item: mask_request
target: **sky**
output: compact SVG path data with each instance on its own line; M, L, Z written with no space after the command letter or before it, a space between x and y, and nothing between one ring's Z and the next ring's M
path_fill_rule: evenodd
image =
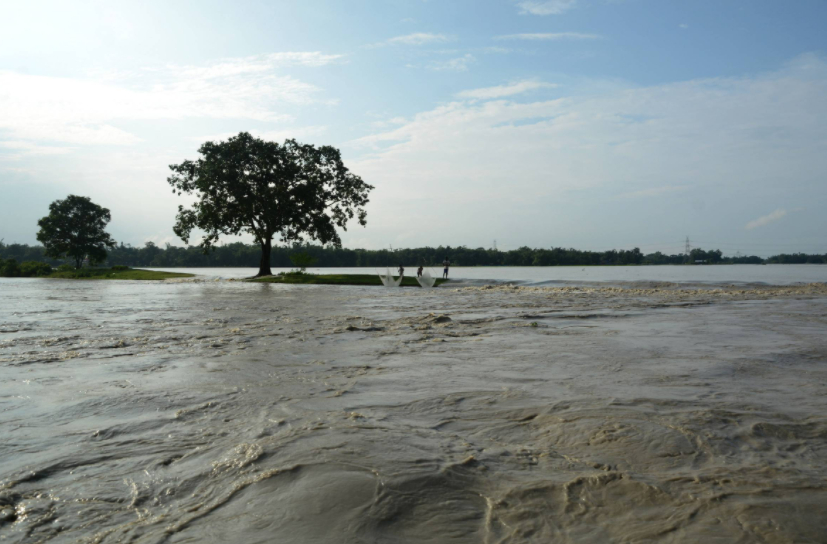
M680 253L688 236L693 247L720 248L726 254L827 253L827 2L818 0L507 0L99 1L0 1L0 240L36 244L37 220L48 213L48 203L75 193L111 209L110 234L121 243L184 244L171 232L178 206L189 201L170 192L168 165L197 158L200 144L246 131L265 139L337 146L350 170L374 186L365 229L353 223L342 235L343 246L369 248L439 246L622 248Z

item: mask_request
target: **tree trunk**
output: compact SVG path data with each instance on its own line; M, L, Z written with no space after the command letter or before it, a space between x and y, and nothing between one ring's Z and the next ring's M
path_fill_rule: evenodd
M259 270L256 277L267 276L273 275L272 274L270 266L271 250L272 248L271 243L271 239L267 238L266 242L262 242L261 245L262 253L260 263Z

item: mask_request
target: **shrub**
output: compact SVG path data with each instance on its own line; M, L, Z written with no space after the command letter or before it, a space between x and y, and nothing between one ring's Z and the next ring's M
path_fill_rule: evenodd
M68 264L61 264L57 269L58 272L70 272L75 270L75 269L72 265Z
M16 260L14 259L8 259L6 260L0 259L0 277L18 277L20 274L20 269Z
M24 277L38 277L47 276L52 273L52 267L47 263L36 261L25 261L20 266L20 275Z
M288 272L281 271L276 275L281 276L286 276L288 277L299 276L312 275L307 273L300 270L292 270Z
M128 266L122 265L115 265L111 267L112 272L113 271L128 271L130 268Z
M301 253L296 253L289 256L291 261L301 272L305 272L307 267L313 266L319 260L305 252L299 252Z

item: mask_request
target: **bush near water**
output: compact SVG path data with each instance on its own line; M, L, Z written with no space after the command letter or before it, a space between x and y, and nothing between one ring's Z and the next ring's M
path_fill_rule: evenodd
M0 259L0 277L41 277L50 275L54 269L48 264L43 262L31 261L26 261L20 264L14 259Z

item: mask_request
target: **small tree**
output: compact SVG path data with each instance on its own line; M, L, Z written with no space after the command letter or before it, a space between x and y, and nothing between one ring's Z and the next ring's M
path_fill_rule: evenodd
M107 248L115 247L115 242L104 229L111 220L110 211L92 202L90 198L73 195L69 195L65 200L57 200L49 205L49 215L37 221L40 228L36 239L43 244L46 250L44 255L57 259L68 257L74 260L76 268L80 268L87 257L91 263L103 262L107 255Z
M299 253L290 254L289 258L295 267L296 266L301 272L305 272L307 268L313 266L319 260L306 252L299 252Z
M277 233L283 242L302 242L306 237L341 248L341 240L335 227L346 229L346 223L355 216L363 227L366 223L366 213L363 207L368 201L367 196L372 187L350 172L343 164L339 150L330 146L315 147L287 140L282 144L262 140L243 132L222 142L206 142L198 149L203 158L169 166L174 174L167 179L175 194L193 194L197 199L190 209L180 206L173 231L187 243L194 227L204 232L200 245L206 253L218 240L220 235L251 234L262 249L258 276L271 275L270 260L273 238Z

